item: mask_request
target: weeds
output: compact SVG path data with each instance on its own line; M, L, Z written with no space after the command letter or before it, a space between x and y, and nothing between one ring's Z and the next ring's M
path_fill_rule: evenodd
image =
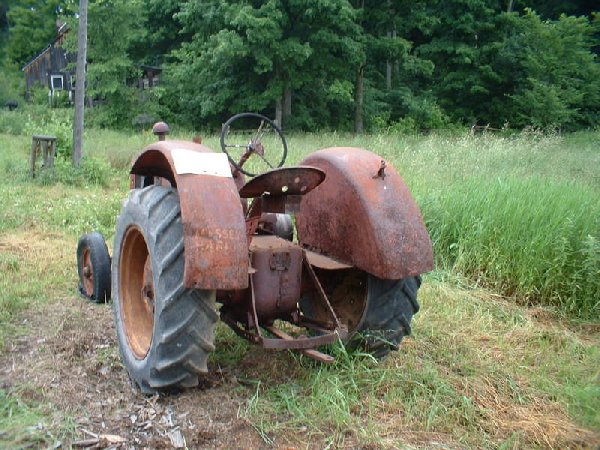
M7 445L7 448L27 448L48 443L52 439L45 430L46 426L45 422L46 416L45 412L41 411L39 407L33 408L27 405L21 400L12 396L7 395L3 390L0 390L0 431L0 441L1 445Z
M48 168L41 170L38 177L34 180L36 184L44 186L60 183L70 186L82 187L95 185L106 188L114 178L114 173L109 163L103 159L86 157L82 160L79 168L74 168L71 161L59 156L55 161L54 167Z

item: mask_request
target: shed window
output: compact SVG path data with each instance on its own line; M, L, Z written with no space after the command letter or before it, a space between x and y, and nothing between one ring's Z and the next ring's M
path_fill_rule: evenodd
M54 90L62 90L64 89L63 80L63 76L61 75L51 75L51 89Z

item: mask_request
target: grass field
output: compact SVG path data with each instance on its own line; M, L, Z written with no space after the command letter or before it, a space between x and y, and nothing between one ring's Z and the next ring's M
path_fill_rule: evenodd
M456 134L419 136L319 134L295 134L288 137L291 165L315 149L337 145L367 147L391 161L405 179L421 207L435 246L437 270L427 275L419 297L423 307L414 320L413 337L402 343L401 350L380 364L366 356L346 354L343 348L332 348L338 357L336 365L326 367L292 354L268 354L241 341L225 328L220 328L212 366L236 376L219 387L235 400L236 415L268 446L358 447L370 445L376 448L472 448L593 447L600 442L600 310L600 132L559 135L527 133L508 136ZM75 249L79 234L96 229L104 233L110 245L116 216L128 189L127 170L132 157L154 137L148 133L137 134L90 130L86 134L86 163L78 174L65 162L33 183L26 175L30 138L24 134L0 134L0 172L5 180L0 186L0 356L7 365L21 342L41 331L32 325L36 312L57 309L72 315L76 284ZM0 446L48 445L81 437L81 428L72 424L81 413L78 405L57 406L47 385L36 384L36 379L9 380L9 375L0 374ZM85 358L105 365L107 358L122 372L116 353L114 340ZM217 136L203 136L203 143L217 150ZM108 306L88 311L110 320ZM200 403L206 393L200 390L192 392ZM192 133L176 134L173 138L192 138Z

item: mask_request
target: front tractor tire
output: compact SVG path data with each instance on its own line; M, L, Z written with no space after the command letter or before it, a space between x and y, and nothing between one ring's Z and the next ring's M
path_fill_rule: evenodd
M216 291L189 289L183 286L184 261L184 245L179 198L175 189L158 186L152 186L142 189L131 190L117 221L112 268L114 315L120 352L125 366L130 376L143 393L147 393L191 387L198 384L200 374L207 372L207 361L209 353L214 351L214 330L218 317L215 308Z
M111 296L111 262L109 254L104 238L100 232L93 232L84 235L79 239L76 253L77 257L77 264L79 279L80 280L78 290L83 297L95 303L105 303L109 301Z

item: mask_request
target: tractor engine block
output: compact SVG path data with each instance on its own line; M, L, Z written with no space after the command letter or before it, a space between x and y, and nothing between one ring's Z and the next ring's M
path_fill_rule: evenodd
M289 319L292 313L297 310L297 301L300 296L303 261L302 249L288 241L275 236L255 236L250 247L251 257L251 267L255 271L252 277L252 285L254 292L257 317L260 323L269 323L276 319ZM251 292L249 297L251 308Z

